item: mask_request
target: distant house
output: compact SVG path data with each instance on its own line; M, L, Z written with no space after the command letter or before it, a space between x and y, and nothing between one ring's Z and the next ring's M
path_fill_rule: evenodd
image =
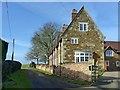
M106 41L105 44L105 55L104 53L105 57L105 62L107 67L107 71L118 71L119 70L120 72L120 42L116 41Z
M88 75L91 75L91 66L94 65L95 65L103 69L104 69L104 36L98 28L95 23L87 12L83 5L83 7L82 7L78 13L76 9L73 9L72 13L71 15L72 19L69 25L63 24L62 31L58 38L54 41L54 47L51 48L50 52L49 61L49 65L52 66L67 65L66 69L68 67L69 67L70 70L80 71ZM73 64L72 65L74 66L69 66L69 65ZM89 63L91 62L92 64Z
M1 57L0 55L0 60L4 61L6 58L6 56L8 48L8 42L4 41L5 40L0 39L0 53Z

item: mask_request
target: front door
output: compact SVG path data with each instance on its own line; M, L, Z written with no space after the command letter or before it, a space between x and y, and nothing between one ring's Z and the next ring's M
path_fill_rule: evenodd
M105 60L104 67L105 71L109 71L109 60Z

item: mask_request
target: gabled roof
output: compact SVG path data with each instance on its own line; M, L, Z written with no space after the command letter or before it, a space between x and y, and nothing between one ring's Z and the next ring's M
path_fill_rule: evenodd
M80 14L81 14L84 10L86 14L87 14L90 19L94 24L96 28L99 32L100 36L101 34L103 41L105 37L104 36L101 31L100 31L91 17L87 12L84 6L82 6L82 7L77 14L72 20L70 24L69 24L67 28L63 33L61 36L64 36L65 34L68 30L72 24L77 18L77 16L78 18Z
M96 25L90 16L85 9L85 7L83 5L82 7L76 15L72 20L65 31L60 35L58 39L55 39L59 41L55 41L55 43L53 49L50 49L50 55L54 49L54 48L56 48L64 35L66 34L72 24L77 18L77 16L78 18L80 14L84 11L85 11L90 19L94 24L99 33L99 34L102 38L102 40L104 40L104 36L101 32L97 27Z
M73 22L78 16L79 14L80 16L80 14L83 10L84 9L85 9L83 5L82 7L77 14L72 20L70 24L69 24L67 28L63 33L61 36L62 36L66 33Z
M116 53L120 53L120 41L105 41L104 46L105 50L106 50L110 48L116 52Z

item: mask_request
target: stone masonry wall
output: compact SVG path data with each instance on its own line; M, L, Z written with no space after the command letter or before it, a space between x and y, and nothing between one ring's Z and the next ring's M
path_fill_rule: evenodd
M91 71L89 71L89 64L84 62L85 63L79 63L65 64L60 65L56 67L47 65L41 65L43 64L37 65L36 64L36 68L39 69L49 72L58 76L66 77L71 79L78 80L84 80L91 81Z
M96 62L97 60L100 67L101 65L103 69L104 67L104 38L100 32L100 31L97 27L92 19L86 11L87 10L83 9L76 19L71 23L73 24L70 24L68 30L66 32L63 37L64 41L63 43L64 49L64 60L65 64L67 62L75 62L75 52L76 50L83 51L90 51L95 52L98 57L96 58ZM80 22L84 22L88 23L88 31L80 31ZM71 38L78 38L78 44L71 44Z
M110 71L120 71L120 67L117 67L116 65L116 61L120 61L120 54L117 54L117 53L113 51L113 56L108 57L110 56L106 56L106 50L105 52L105 61L109 61L109 66L107 66L107 70ZM109 50L113 50L110 48L106 49Z
M51 66L43 64L38 64L40 65L36 65L36 68L41 70L49 72L53 74L53 70L54 70L53 66Z
M84 80L91 81L91 71L89 71L89 64L87 63L73 63L71 64L64 64L60 66L58 66L54 69L55 75L66 77L71 79L80 80Z

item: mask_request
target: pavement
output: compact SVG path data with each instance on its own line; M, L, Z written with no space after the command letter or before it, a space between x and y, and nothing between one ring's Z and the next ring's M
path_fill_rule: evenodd
M95 83L92 85L95 86L101 89L116 89L120 90L120 71L114 71L112 72L104 72L104 73L100 78L99 76L99 80Z

